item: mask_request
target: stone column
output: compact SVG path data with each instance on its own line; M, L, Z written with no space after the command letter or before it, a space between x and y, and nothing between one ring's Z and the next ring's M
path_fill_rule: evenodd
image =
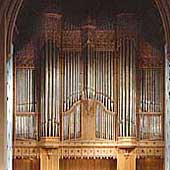
M7 102L6 107L7 113L6 119L7 117L7 125L6 123L7 129L7 170L12 170L12 166L13 148L13 116L13 45L11 45L11 51L9 55L6 68L7 68L7 88Z
M4 15L2 21L1 19L0 28L1 28L0 35L0 170L6 170L7 166L6 167L7 158L6 160L7 154L7 140L6 126L7 122L6 113L6 49L5 43L6 45L6 20Z
M170 170L170 50L169 52L165 46L166 51L165 52L165 120L164 118L165 122L165 134L164 132L165 136L165 170Z

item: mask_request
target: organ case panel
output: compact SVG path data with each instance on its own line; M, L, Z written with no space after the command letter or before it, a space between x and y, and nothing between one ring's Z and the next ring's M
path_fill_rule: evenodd
M71 170L75 169L76 170L83 169L100 170L104 169L107 170L116 170L117 168L117 164L116 160L110 159L60 159L60 170Z
M23 50L22 50L16 54L15 63L14 73L15 81L15 95L16 97L14 101L16 102L15 109L15 124L14 122L15 128L15 138L18 139L37 139L38 135L38 117L37 106L37 102L36 93L37 95L36 86L36 80L35 59L35 55L34 51L35 49L32 42L29 42L27 46L25 46Z
M163 138L163 116L164 110L163 103L163 99L164 83L163 85L164 78L163 69L164 63L163 65L163 60L159 51L156 50L151 46L148 43L141 41L140 47L141 45L140 61L138 65L138 80L139 80L137 85L138 93L137 105L138 111L138 135L139 139L144 140L162 140Z

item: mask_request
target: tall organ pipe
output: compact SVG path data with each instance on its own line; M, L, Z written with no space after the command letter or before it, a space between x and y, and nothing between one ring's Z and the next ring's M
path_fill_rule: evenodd
M48 87L49 89L48 84L48 78L49 80L48 73L48 41L46 41L45 44L45 59L44 57L45 61L45 69L44 67L45 71L44 73L45 77L45 136L48 136L47 132L48 133L47 129L48 130L47 124L48 122Z
M132 15L122 14L117 16L117 38L119 46L119 97L118 101L119 105L118 113L119 123L119 136L122 137L135 137L136 113L136 101L135 103L136 97L136 61L135 63L137 52L136 54L137 48L137 40L138 22L136 18Z
M51 40L49 40L48 43L48 62L47 60L48 64L48 104L47 109L48 107L47 111L48 109L47 116L47 129L48 127L47 132L47 136L52 136L50 135L51 131L51 107L48 106L51 106Z
M59 131L59 111L60 113L59 105L60 107L59 101L60 89L59 91L60 86L60 82L59 84L60 79L59 74L60 74L59 69L59 54L55 44L55 41L51 40L46 40L42 49L42 51L44 51L41 61L42 62L40 67L41 75L41 107L40 105L41 113L41 133L42 137L48 137L52 136L57 138L59 134L58 129Z
M123 136L123 118L122 113L123 115L122 110L122 86L121 88L122 84L122 76L121 78L122 72L122 66L121 68L122 60L122 49L121 48L122 44L122 40L120 38L120 51L119 66L119 86L120 84L119 89L119 124L120 128L119 132L120 134L118 135Z
M132 53L133 49L132 42L130 39L130 89L132 89L133 89L133 79L132 81L133 74L132 65L133 65L132 61L133 63L133 54ZM133 118L132 120L133 108L133 103L132 102L128 103L130 104L130 120L129 118L130 122L133 120ZM130 99L134 98L133 97L133 94L132 90L130 92ZM131 126L133 124L130 123L130 133L131 135L131 131L132 127Z
M56 120L55 122L56 118L55 103L56 97L55 92L56 94L56 88L54 88L56 86L55 83L55 78L53 77L56 77L56 70L55 55L55 39L53 42L53 47L52 45L53 51L52 66L53 71L52 80L53 87L52 99L52 128L53 126L52 131L52 136L55 136L55 132Z
M129 133L129 123L131 122L129 118L129 101L130 103L129 98L129 55L130 57L129 52L129 41L127 38L125 41L126 56L126 66L125 70L126 76L126 135L130 134Z

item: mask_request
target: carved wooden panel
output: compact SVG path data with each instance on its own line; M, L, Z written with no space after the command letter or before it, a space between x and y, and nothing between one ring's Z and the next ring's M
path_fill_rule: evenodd
M106 31L102 30L97 30L96 33L96 49L110 50L114 50L115 48L115 42L116 44L115 39L116 37L115 30Z
M63 35L62 39L63 38L62 42L63 46L63 49L68 48L74 48L74 49L76 48L81 49L81 31L79 30L71 31L65 30L64 32L63 30Z
M40 168L39 159L14 159L13 169L16 170L39 170Z
M116 159L117 155L117 150L114 148L109 148L111 147L104 148L96 146L97 147L86 147L80 148L82 147L78 147L72 148L74 147L65 148L61 149L61 157L68 159L75 159L79 158L84 159L82 158L90 159L88 158L98 159L96 158L103 159Z
M60 170L104 170L102 169L107 170L115 170L117 169L117 165L116 160L110 159L106 160L108 159L68 159L70 160L66 159L61 159L60 162Z
M137 159L136 163L137 167L137 170L163 170L164 168L164 160L159 158L145 158L143 159Z
M25 67L29 68L31 67L35 67L35 62L36 52L34 46L33 41L31 41L24 46L23 47L22 49L15 54L15 63L16 67L25 68Z
M140 45L139 52L139 59L138 66L141 68L162 68L164 65L163 57L160 51L155 48L149 43L145 41L142 38L140 41L139 47Z

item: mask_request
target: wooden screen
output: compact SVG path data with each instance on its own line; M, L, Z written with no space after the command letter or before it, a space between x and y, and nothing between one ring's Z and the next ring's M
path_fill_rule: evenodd
M116 160L110 159L61 159L60 162L60 170L116 170L117 168L117 164Z
M39 164L40 166L40 160L38 159L13 159L14 162L13 167L14 170L39 170L40 168Z
M140 158L142 159L137 159L136 163L137 167L137 170L164 170L164 159L158 158L142 158L144 159Z

